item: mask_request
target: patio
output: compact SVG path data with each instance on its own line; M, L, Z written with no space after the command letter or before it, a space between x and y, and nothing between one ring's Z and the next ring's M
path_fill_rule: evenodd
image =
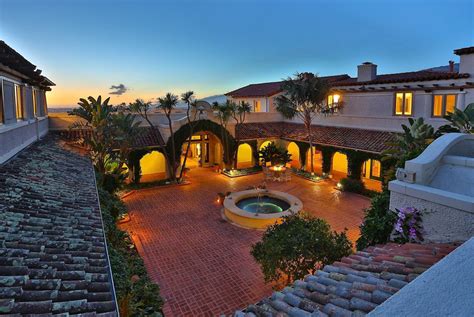
M271 287L264 284L262 275L258 266L250 255L250 246L261 238L262 232L237 227L222 219L220 206L216 201L218 192L243 190L250 186L260 185L264 175L259 174L232 179L203 168L195 168L189 173L190 185L156 188L138 191L124 199L131 213L131 221L121 226L131 233L150 275L161 287L161 295L165 298L164 312L166 316L215 316L221 313L230 313L271 294ZM359 195L348 193L342 193L334 189L335 184L330 181L313 183L294 176L290 182L266 184L268 188L290 193L303 201L305 211L328 221L332 228L338 231L348 228L348 236L353 242L357 239L364 208L369 205L369 199Z

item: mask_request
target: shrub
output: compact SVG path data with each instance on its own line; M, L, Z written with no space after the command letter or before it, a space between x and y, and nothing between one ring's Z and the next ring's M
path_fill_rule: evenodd
M258 242L252 246L251 254L259 264L264 275L265 282L276 281L281 281L282 278L286 278L287 283L303 277L324 265L334 262L351 253L352 244L348 239L345 232L337 233L331 230L329 225L325 220L302 215L291 215L284 218L282 223L268 227L263 236L262 241Z
M371 201L371 206L365 210L364 222L361 224L360 229L361 235L357 241L357 249L361 250L371 245L388 242L397 216L389 210L389 199L390 197L389 192L385 191L374 196Z
M364 183L359 179L348 178L344 178L340 180L340 188L342 191L346 191L351 192L362 194L366 194L366 189Z
M420 242L424 240L422 234L422 218L421 211L415 208L411 207L405 207L407 208L396 209L397 215L397 220L394 227L395 241L400 243L413 242Z
M136 250L128 234L116 227L116 218L121 214L126 212L126 208L122 201L115 195L100 187L99 186L98 190L108 249L110 261L117 298L121 316L161 316L161 309L163 302L159 294L159 287L151 281L147 274L143 261Z

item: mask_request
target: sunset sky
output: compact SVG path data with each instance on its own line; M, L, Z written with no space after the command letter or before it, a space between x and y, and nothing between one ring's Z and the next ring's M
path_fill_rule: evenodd
M147 100L161 95L168 91L178 93L193 89L199 97L221 94L251 83L279 80L298 71L309 71L325 75L345 73L355 75L357 64L369 60L379 65L378 73L410 71L447 64L449 59L459 60L452 53L453 49L474 45L474 2L469 0L443 1L304 1L300 0L274 1L257 0L229 1L222 0L188 1L76 1L50 0L42 1L0 0L0 38L41 69L45 75L57 84L48 96L49 106L74 106L80 97L99 94L111 96L113 103L127 102L139 97Z

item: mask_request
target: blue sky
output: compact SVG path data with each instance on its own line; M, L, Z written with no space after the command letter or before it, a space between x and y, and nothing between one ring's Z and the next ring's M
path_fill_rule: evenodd
M341 1L310 1L296 0L276 1L254 0L231 1L219 0L187 1L82 1L46 0L40 1L0 0L0 37L37 66L58 85L48 97L50 106L75 105L79 97L99 94L108 95L110 86L122 84L129 89L122 95L111 95L113 102L127 102L139 97L148 99L159 96L168 91L178 93L193 89L199 97L223 93L251 83L279 80L298 71L310 71L324 75L344 73L355 75L357 63L371 61L379 65L378 73L409 71L446 64L449 59L458 59L452 53L452 49L474 45L474 0L436 1L385 1L377 0Z

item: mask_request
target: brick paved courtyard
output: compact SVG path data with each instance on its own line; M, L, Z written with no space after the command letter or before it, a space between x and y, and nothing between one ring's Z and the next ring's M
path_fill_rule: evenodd
M232 179L213 173L210 169L196 168L189 173L190 185L142 190L124 198L132 217L131 221L122 226L132 234L152 279L161 286L161 294L165 300L164 312L166 316L216 316L230 313L271 294L271 286L263 284L263 278L259 268L249 253L251 244L259 240L263 232L239 228L224 221L221 216L221 208L216 202L217 192L242 190L261 183L263 178L261 174ZM332 182L328 181L315 184L294 176L290 183L267 183L268 188L289 192L302 200L306 211L328 221L334 230L342 230L348 227L348 236L354 241L358 235L358 227L363 216L363 209L369 205L368 199L358 195L336 191Z

